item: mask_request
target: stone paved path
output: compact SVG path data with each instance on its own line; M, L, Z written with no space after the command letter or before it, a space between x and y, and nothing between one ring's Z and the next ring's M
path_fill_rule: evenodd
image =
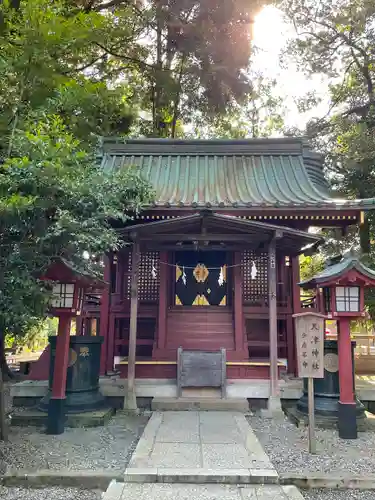
M218 485L212 484L208 485L172 484L146 484L112 483L107 491L104 495L103 500L211 500L303 500L303 497L296 487L292 486L245 486L241 487L234 485Z
M182 411L180 412L155 412L147 425L125 473L125 482L168 483L176 482L195 483L230 483L234 484L265 483L278 483L278 475L243 414L235 412L216 412Z

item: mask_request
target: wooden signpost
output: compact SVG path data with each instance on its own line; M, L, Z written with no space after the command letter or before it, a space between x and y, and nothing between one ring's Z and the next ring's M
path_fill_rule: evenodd
M308 396L309 418L309 452L313 454L316 453L315 429L314 394L314 378L324 378L324 338L325 316L321 314L313 312L305 312L293 315L295 322L295 329L297 352L298 374L299 378L308 378Z

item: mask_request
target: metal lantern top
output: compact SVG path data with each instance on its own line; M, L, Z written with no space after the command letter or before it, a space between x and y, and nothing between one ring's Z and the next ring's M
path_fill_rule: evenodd
M320 310L327 314L328 318L337 317L356 317L365 315L364 306L364 288L375 286L375 272L363 264L357 257L350 256L345 258L340 257L335 262L328 266L320 273L311 278L299 284L303 289L317 289L317 296L322 300L319 300Z
M52 289L51 312L57 316L64 314L79 315L83 305L84 296L86 292L93 288L102 288L107 284L99 278L89 273L85 270L77 269L69 262L62 259L58 259L52 263L41 279L54 282Z

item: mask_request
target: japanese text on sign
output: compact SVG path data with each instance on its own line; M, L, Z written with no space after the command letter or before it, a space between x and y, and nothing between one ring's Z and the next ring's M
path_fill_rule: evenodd
M324 316L314 313L303 313L294 315L295 323L298 369L298 376L304 378L324 378Z

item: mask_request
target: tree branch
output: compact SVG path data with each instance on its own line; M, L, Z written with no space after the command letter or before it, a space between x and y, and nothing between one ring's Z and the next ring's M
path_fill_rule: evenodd
M118 6L124 3L125 3L128 5L131 3L127 0L111 0L107 2L99 5L94 8L93 10L97 11L97 12L108 9L112 7ZM90 9L91 11L91 7L90 5Z
M140 67L144 69L150 69L154 71L156 69L154 65L149 64L139 59L128 56L122 55L115 52L107 47L104 46L100 43L95 41L93 43L103 50L106 54L110 55L119 59L137 64Z

